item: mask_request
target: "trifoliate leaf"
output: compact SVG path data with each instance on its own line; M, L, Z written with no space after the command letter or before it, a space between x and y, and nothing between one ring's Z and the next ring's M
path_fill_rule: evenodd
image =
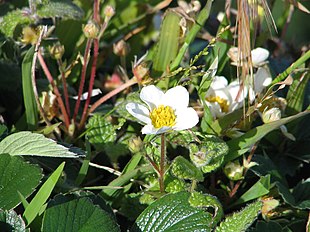
M0 209L0 223L1 227L0 227L2 231L6 231L23 232L28 231L30 230L26 230L26 226L24 221L23 220L19 214L18 216L14 210L8 210L10 211Z
M202 181L204 180L202 172L194 165L189 161L183 157L181 156L177 156L173 161L170 168L172 175L181 179L193 180Z

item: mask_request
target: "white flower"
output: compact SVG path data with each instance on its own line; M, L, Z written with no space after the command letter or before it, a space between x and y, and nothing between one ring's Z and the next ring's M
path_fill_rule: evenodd
M256 48L251 51L252 63L254 67L258 67L266 63L267 60L269 56L269 51L266 49L259 47L257 48ZM232 63L230 64L237 66L238 64L238 48L236 47L231 47L228 52L227 54L230 58L232 61ZM239 64L242 65L242 62Z
M249 88L249 99L251 103L255 100L255 96L258 94L262 93L262 92L265 88L271 84L272 80L272 78L270 74L267 70L266 68L260 67L254 75L254 81L253 86Z
M127 111L145 125L142 130L142 134L159 134L174 130L178 131L188 129L194 127L198 123L199 119L197 112L192 108L188 107L189 101L189 94L185 87L179 86L170 89L165 93L153 85L151 85L142 88L140 95L141 100L146 103L148 107L137 103L128 103L126 106Z
M242 107L242 102L246 96L246 92L242 91L239 94L240 85L238 80L233 81L228 86L228 82L226 78L222 76L215 76L205 97L206 103L210 110L214 118L218 118L239 108Z
M267 107L262 114L262 119L264 123L268 123L276 121L281 119L281 110L278 108L272 108L267 110Z

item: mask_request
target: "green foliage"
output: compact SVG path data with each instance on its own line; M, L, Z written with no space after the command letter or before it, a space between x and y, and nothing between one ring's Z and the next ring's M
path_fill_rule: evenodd
M35 218L40 212L41 209L50 196L58 180L62 173L65 163L63 162L51 175L40 188L32 200L26 208L23 215L27 221L28 226Z
M114 217L108 212L95 203L92 198L86 197L75 197L73 198L69 195L59 195L53 200L49 203L47 208L44 214L42 226L42 231L52 232L55 231L85 231L112 232L116 232L121 231L119 227L116 223Z
M181 192L174 194L169 194L163 197L152 204L143 211L138 218L135 223L130 232L143 231L168 231L178 231L182 230L189 231L211 231L210 226L212 222L212 215L198 208L193 207L189 202L190 193L185 192Z
M226 217L224 221L214 230L217 232L222 232L220 231L227 232L233 232L237 231L239 232L246 231L247 228L251 225L258 215L261 209L262 205L261 201L257 201L251 204L250 204L243 209L239 212L233 214L233 215Z
M208 173L213 171L220 167L224 160L225 155L228 153L228 147L224 141L223 141L219 138L215 136L206 136L203 141L199 144L190 144L189 151L190 149L190 157L191 161L205 173Z
M73 2L65 0L66 1L56 0L49 0L46 4L38 5L37 14L39 17L44 18L52 18L59 17L65 19L78 19L82 18L84 14L83 10L73 3Z
M0 153L7 153L13 156L19 155L24 156L35 156L50 157L77 158L82 155L71 152L69 148L63 146L58 144L54 141L50 139L46 138L42 135L29 132L25 131L26 132L19 132L12 134L8 136L0 142Z
M32 63L34 52L34 47L31 47L24 58L22 65L22 77L23 93L25 110L26 116L26 120L28 127L29 130L32 130L36 129L38 122L38 111L33 89L32 78Z
M30 230L26 229L25 223L19 214L18 216L17 213L13 210L4 210L0 209L0 227L2 231L8 231L23 232L28 231Z
M189 161L183 157L181 156L177 156L173 161L170 168L171 173L176 177L183 179L192 180L203 181L203 176L202 172Z
M0 208L4 209L9 210L17 206L21 201L18 194L19 193L27 197L33 192L38 184L39 184L42 177L41 169L37 165L29 164L19 157L11 156L7 154L0 154Z
M26 13L21 10L10 11L7 15L4 16L2 21L0 25L0 29L2 33L6 35L8 37L13 37L17 26L27 25L35 21L33 19L25 14Z
M99 115L95 114L89 121L87 125L86 126L87 130L86 134L90 143L94 145L96 149L100 150L104 149L105 144L110 142L114 142L116 138L116 134L114 126L109 122L106 118Z

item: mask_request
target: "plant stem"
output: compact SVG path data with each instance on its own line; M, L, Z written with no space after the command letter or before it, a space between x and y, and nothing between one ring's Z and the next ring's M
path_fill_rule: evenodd
M67 129L69 128L70 124L69 118L63 101L61 97L61 95L56 84L55 83L51 74L42 56L42 55L39 50L38 53L38 59L43 70L49 82L52 86L53 87L53 91L55 94L61 111L64 118L65 125Z
M71 112L70 111L69 98L67 86L65 74L63 68L63 64L61 59L57 59L58 67L59 65L59 70L61 74L62 81L64 93L65 102L67 111L67 113L69 116L70 119Z
M80 129L84 124L88 115L87 111L89 106L90 100L91 97L94 84L94 82L96 74L97 60L99 52L99 42L98 38L93 40L94 44L94 49L93 60L91 70L91 75L89 85L87 98L85 103L82 115L82 118L80 123L79 125Z
M78 96L75 106L73 118L74 122L76 120L76 116L77 116L80 104L81 99L81 95L82 95L85 82L86 73L88 62L88 58L90 51L92 43L92 39L88 39L86 45L86 47L84 53L83 61L83 65L81 73L80 83L79 87Z
M165 166L165 156L166 150L165 139L165 135L163 132L161 135L161 152L160 163L159 176L159 180L160 192L163 193L164 191L164 182Z

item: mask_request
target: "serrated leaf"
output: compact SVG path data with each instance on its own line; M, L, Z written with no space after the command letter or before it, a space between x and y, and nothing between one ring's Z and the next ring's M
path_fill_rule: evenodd
M177 156L173 161L170 167L170 171L174 176L179 178L182 179L193 180L202 181L204 180L202 172L193 164L188 160L181 156Z
M37 11L37 15L42 18L51 18L60 17L64 19L80 19L82 18L84 14L83 10L73 3L73 2L65 0L50 0L47 4L41 5L39 5Z
M0 29L3 34L8 37L13 37L14 35L15 30L18 25L27 25L35 21L31 17L24 15L26 14L22 12L24 11L17 9L19 10L15 10L8 13L3 17L0 25Z
M0 153L7 153L13 156L19 155L23 156L24 155L34 156L51 157L74 158L78 158L80 156L68 150L68 148L58 144L54 141L45 137L41 134L37 134L25 131L26 132L19 132L12 134L8 136L0 142Z
M169 194L161 198L146 208L138 218L135 223L130 232L154 232L163 231L168 232L189 231L197 231L204 232L211 231L212 217L210 213L204 212L203 210L191 206L188 200L191 195L187 192L181 192L174 194Z
M66 200L63 198L68 198L66 195L61 198L58 196L46 210L44 216L42 226L42 232L71 231L75 231L86 232L90 231L107 232L119 232L120 229L115 220L113 216L108 212L104 210L94 203L91 198L87 197L83 197L75 199L70 199Z
M24 217L27 221L28 225L32 222L39 213L41 209L41 208L45 203L49 197L53 190L63 170L65 163L64 161L51 175L45 182L41 187L34 197L25 210L23 215Z
M206 136L203 141L199 144L190 144L189 148L190 152L190 158L193 163L202 170L203 173L207 173L211 172L215 170L221 166L224 160L225 155L228 153L228 147L224 141L219 138L215 136Z
M90 118L88 123L86 126L87 130L86 134L88 138L89 142L95 146L97 150L103 150L106 143L113 142L116 140L116 134L114 126L104 117L101 116L97 114L94 115L94 116Z
M35 188L39 183L42 177L41 171L39 167L35 165L29 164L19 157L13 157L7 154L0 154L0 208L5 209L11 209L17 206L21 201L18 192L22 193L22 195L27 197L33 192Z
M26 228L25 223L19 214L18 216L14 210L8 210L10 211L0 209L0 217L1 231L5 231L24 232L29 230L27 229Z
M188 144L194 141L195 141L195 136L193 133L186 130L182 131L172 131L172 132L167 134L166 137L168 142L172 144L181 146L186 147L188 147Z
M262 207L262 202L258 201L255 202L251 204L250 204L243 209L239 212L235 213L232 215L227 217L215 230L217 232L237 232L235 231L241 232L246 231L246 230L254 221L258 215Z
M256 225L255 229L250 230L250 232L281 232L283 231L281 225L274 221L265 222L263 221L258 221Z

